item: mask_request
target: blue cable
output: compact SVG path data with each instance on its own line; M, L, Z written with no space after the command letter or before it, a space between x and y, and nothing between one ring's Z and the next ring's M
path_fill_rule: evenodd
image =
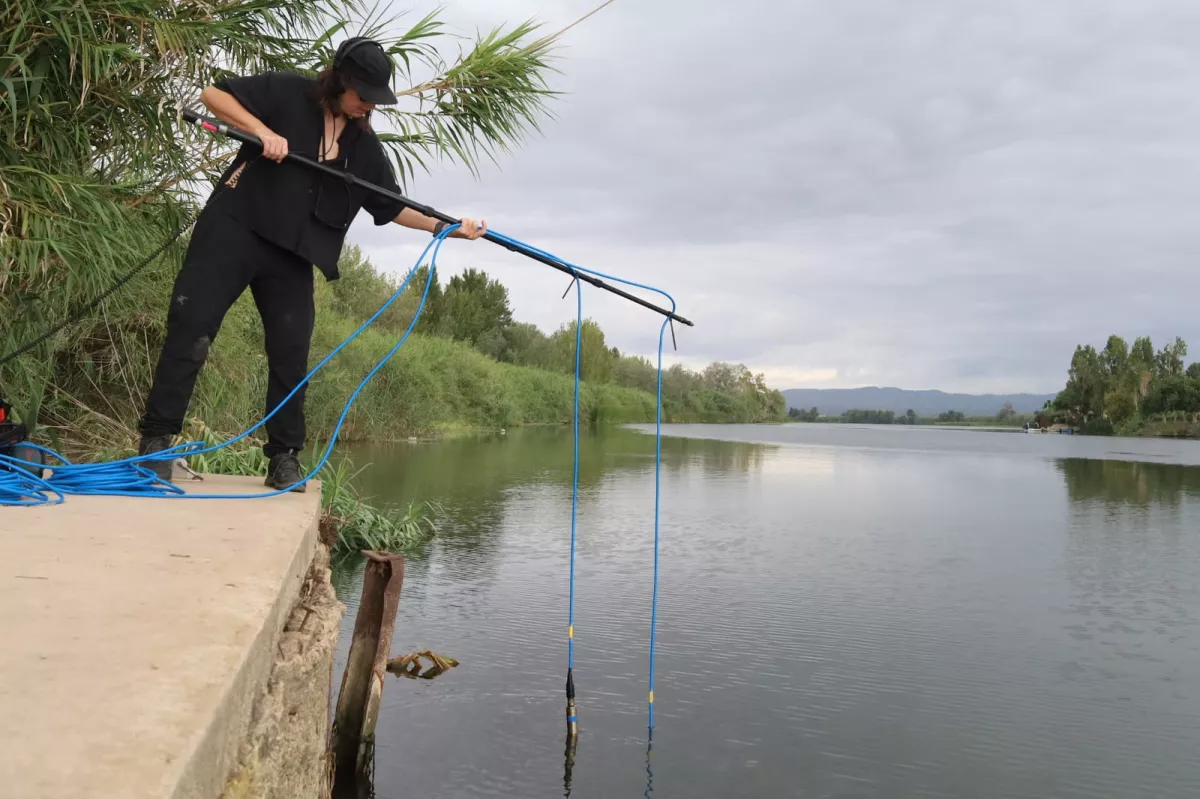
M149 469L138 464L150 461L167 460L213 452L229 446L246 437L263 425L304 385L337 354L356 338L403 293L415 272L414 268L384 305L314 367L286 397L259 422L234 438L207 448L199 441L182 444L148 455L95 464L73 464L57 452L35 445L25 445L50 456L62 465L54 466L50 479L46 480L22 469L12 469L0 472L0 506L24 506L61 503L63 495L92 495L200 499L250 499L274 496L292 491L296 487L249 494L186 493L181 487L158 479ZM417 261L418 266L432 246L434 250L426 285L417 310L408 328L396 344L375 366L359 384L345 405L323 454L312 470L295 485L301 485L312 479L328 461L346 417L355 400L367 383L394 355L410 335L421 315L435 273L437 256L446 237L461 225L455 224L444 229L425 248ZM8 456L0 456L0 463L36 468L41 465ZM51 500L46 491L58 494L58 500Z
M402 294L416 271L415 267L385 304L315 366L285 398L258 423L226 442L205 448L200 440L177 445L156 453L97 464L74 464L54 451L35 445L26 445L60 462L48 480L20 467L41 467L28 461L0 455L0 483L0 507L31 506L62 503L67 495L94 495L202 499L248 499L274 496L292 491L296 487L252 494L187 494L182 488L161 480L140 463L205 454L232 445L260 428L304 385L336 355L367 328ZM662 359L665 333L671 320L666 318L659 330L656 406L654 553L649 661L648 703L649 729L654 727L654 677L660 541L662 390ZM582 288L576 277L577 315L573 416L574 454L569 590L568 675L573 667L573 622L578 495L579 449L580 371L582 340ZM442 243L460 224L445 227L425 248L417 260L417 267L433 247L428 278L419 306L407 330L391 350L363 378L345 404L321 459L297 486L313 478L327 462L350 409L365 386L404 344L418 321L428 296ZM579 266L550 253L493 231L493 237L517 249L552 259L574 273L580 272L658 293L670 301L672 314L676 309L675 299L662 289Z
M655 498L654 515L654 558L652 588L651 624L649 651L648 704L648 728L654 730L654 685L656 630L659 577L661 484L662 371L662 362L665 333L671 320L666 317L660 327L658 347L657 389L656 402ZM672 313L677 309L674 298L664 290L575 265L557 256L500 234L494 234L500 239L514 246L552 259L575 271L585 272L606 279L655 292L670 300ZM580 307L579 314L580 320L577 335L582 321L582 312ZM572 543L572 586L573 582L573 547ZM574 541L574 520L571 534ZM578 455L576 451L576 470L578 467ZM576 386L578 390L578 360ZM579 346L577 337L577 359Z
M568 674L573 668L573 651L574 633L573 614L575 590L575 565L579 467L579 422L581 374L580 370L582 341L582 301L580 281L576 279L574 283L577 296L577 317L574 374L573 447L573 474L569 581L568 656Z

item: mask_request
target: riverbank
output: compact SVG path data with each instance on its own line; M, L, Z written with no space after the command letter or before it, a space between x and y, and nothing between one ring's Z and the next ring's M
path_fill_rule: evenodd
M300 797L324 795L330 680L343 606L332 591L327 551L318 534L319 500L310 492L250 500L228 499L198 500L72 496L63 505L0 509L0 635L7 644L0 660L1 778L6 796L45 797ZM181 483L191 492L250 493L261 490L260 481L207 475L204 481Z
M414 332L358 395L338 435L345 442L384 441L531 425L571 423L574 403L574 322L547 336L533 326L511 321L505 298L493 326L474 334L470 325L483 311L472 305L505 290L496 281L459 286L453 280L422 315ZM128 452L136 443L135 426L163 336L163 298L169 295L174 265L157 263L134 288L117 297L125 308L103 318L81 321L60 339L52 359L32 357L0 368L0 380L22 419L36 416L47 442L73 458L91 459L102 453ZM189 413L212 429L232 434L262 417L267 379L262 326L249 292L229 310L197 382ZM663 373L663 416L670 422L738 423L781 420L785 412L782 397L744 367L716 363L698 374L676 365ZM349 397L364 378L408 330L419 302L419 270L410 284L374 322L339 352L309 383L305 404L310 440L328 440ZM588 425L650 422L655 420L657 372L647 359L621 354L607 345L599 328L585 321L580 417ZM316 317L309 363L313 367L351 336L398 292L399 285L349 247L341 262L342 278L335 282L316 281Z
M1155 438L1200 439L1200 422L1186 419L1178 419L1160 418L1146 421L1139 419L1122 427L1118 434L1127 436Z

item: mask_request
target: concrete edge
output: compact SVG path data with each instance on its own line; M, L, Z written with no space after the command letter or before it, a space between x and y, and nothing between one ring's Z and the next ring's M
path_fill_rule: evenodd
M320 483L310 480L309 487L312 505L301 542L280 581L281 589L270 611L268 622L260 631L224 692L221 701L180 772L171 794L172 799L215 799L222 795L228 779L236 768L241 744L250 728L256 703L267 687L279 642L310 568L319 540L319 523L321 511Z

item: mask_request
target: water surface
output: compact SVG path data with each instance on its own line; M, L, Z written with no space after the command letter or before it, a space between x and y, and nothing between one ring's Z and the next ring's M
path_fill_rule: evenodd
M570 774L570 796L587 797L693 797L1196 797L1200 793L1200 445L1193 442L1111 439L936 429L789 425L666 427L663 445L660 591L656 664L656 728L648 771L646 694L654 527L654 438L637 429L584 435L577 536L575 669L582 737ZM408 561L393 652L430 648L463 664L431 681L389 677L378 732L375 785L379 797L562 796L571 473L570 430L534 429L475 439L359 449L360 485L380 503L437 498L447 509L442 536ZM341 668L360 583L354 572L340 577L339 591L349 604L337 669Z

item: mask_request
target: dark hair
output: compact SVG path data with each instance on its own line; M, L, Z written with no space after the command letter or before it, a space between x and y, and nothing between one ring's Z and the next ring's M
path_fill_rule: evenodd
M316 79L316 98L320 105L336 116L342 114L342 96L347 88L340 73L335 70L331 64L320 72ZM370 130L369 111L364 116L354 121L364 130Z

